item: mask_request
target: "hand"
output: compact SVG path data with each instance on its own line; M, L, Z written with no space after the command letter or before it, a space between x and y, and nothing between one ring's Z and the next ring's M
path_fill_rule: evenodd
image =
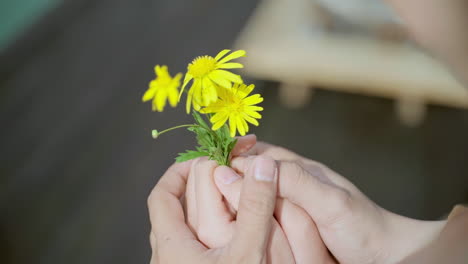
M312 218L315 222L322 238L327 247L340 263L396 263L425 245L435 238L444 225L444 221L434 222L419 221L407 218L391 213L376 205L363 194L351 183L344 178L323 165L295 154L282 148L263 143L258 143L253 148L243 155L268 155L278 160L279 177L279 195L304 209ZM234 169L242 173L248 170L254 157L238 157L233 160L232 165Z
M153 252L151 263L214 263L266 263L266 250L270 235L273 212L275 205L277 186L277 176L274 169L276 164L271 160L266 160L268 166L257 167L256 172L262 172L260 178L250 174L244 179L243 191L240 197L239 209L232 237L226 245L218 248L210 249L198 241L185 222L181 199L185 192L187 179L191 166L191 162L176 164L169 168L153 190L148 199L149 214L152 227L150 239Z
M188 225L197 236L200 242L212 249L226 247L235 235L236 230L241 224L236 219L236 212L238 203L235 204L235 210L223 201L223 197L215 185L213 174L219 169L215 161L211 161L206 158L195 159L192 165L187 184L186 195L186 220ZM267 244L266 255L267 263L295 263L294 258L289 245L288 240L280 226L271 213L272 230ZM249 172L250 178L254 178L263 167L268 169L267 173L273 176L276 172L276 165L273 160L260 158L254 161L253 167ZM260 204L254 201L263 196L256 189L249 194L257 197L246 196L248 203L245 205L252 214L259 214L266 210L258 207L272 204ZM231 182L236 180L236 178L226 179ZM265 174L260 171L260 175Z

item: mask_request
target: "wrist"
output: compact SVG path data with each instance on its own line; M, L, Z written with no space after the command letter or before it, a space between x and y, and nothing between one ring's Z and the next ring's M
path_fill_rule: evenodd
M446 223L446 220L436 221L426 221L413 219L388 212L387 223L388 230L387 231L382 244L387 253L385 259L381 259L376 263L397 263L417 251L427 246L432 241L436 239L442 230Z

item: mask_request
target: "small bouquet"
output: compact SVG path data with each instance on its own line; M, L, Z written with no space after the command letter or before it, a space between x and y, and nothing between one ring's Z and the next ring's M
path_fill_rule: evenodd
M221 165L230 166L230 154L236 143L235 137L237 133L243 136L249 131L249 124L259 126L257 119L262 119L258 112L264 109L256 105L264 101L260 94L251 94L255 86L245 84L240 76L229 71L231 69L243 68L243 64L231 61L247 55L243 49L232 52L225 48L214 57L205 55L197 57L188 65L180 92L179 90L182 74L178 73L173 78L168 71L167 66L155 65L156 78L150 82L148 90L144 94L142 100L146 102L152 100L152 111L163 112L167 100L172 107L176 107L181 98L186 86L191 82L191 86L188 90L186 100L186 111L188 115L192 111L195 123L180 125L160 131L152 129L152 135L155 139L165 133L178 128L186 128L196 134L198 145L195 149L180 153L176 161L181 162L200 157L205 156Z

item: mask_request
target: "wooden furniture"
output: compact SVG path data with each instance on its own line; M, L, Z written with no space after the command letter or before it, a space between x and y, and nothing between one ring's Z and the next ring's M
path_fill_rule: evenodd
M353 35L342 33L332 33L324 29L310 0L262 0L259 5L241 33L236 43L236 48L247 50L248 56L243 59L245 66L243 73L258 79L277 81L281 83L280 94L283 103L292 107L300 107L310 100L314 87L395 99L396 111L403 122L409 125L416 125L423 120L426 104L435 104L455 107L468 108L468 91L448 71L445 67L408 42L393 42L361 35Z

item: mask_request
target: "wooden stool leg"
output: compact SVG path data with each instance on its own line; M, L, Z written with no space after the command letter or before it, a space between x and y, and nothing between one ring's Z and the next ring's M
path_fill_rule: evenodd
M399 118L402 122L404 124L411 127L415 127L421 124L425 117L427 111L425 102L422 99L408 96L409 97L403 97L397 100L395 103L396 110Z
M313 88L310 87L310 85L304 84L281 83L279 90L279 96L281 104L289 108L293 108L295 109L300 108L306 105L310 100L312 96L313 92Z

